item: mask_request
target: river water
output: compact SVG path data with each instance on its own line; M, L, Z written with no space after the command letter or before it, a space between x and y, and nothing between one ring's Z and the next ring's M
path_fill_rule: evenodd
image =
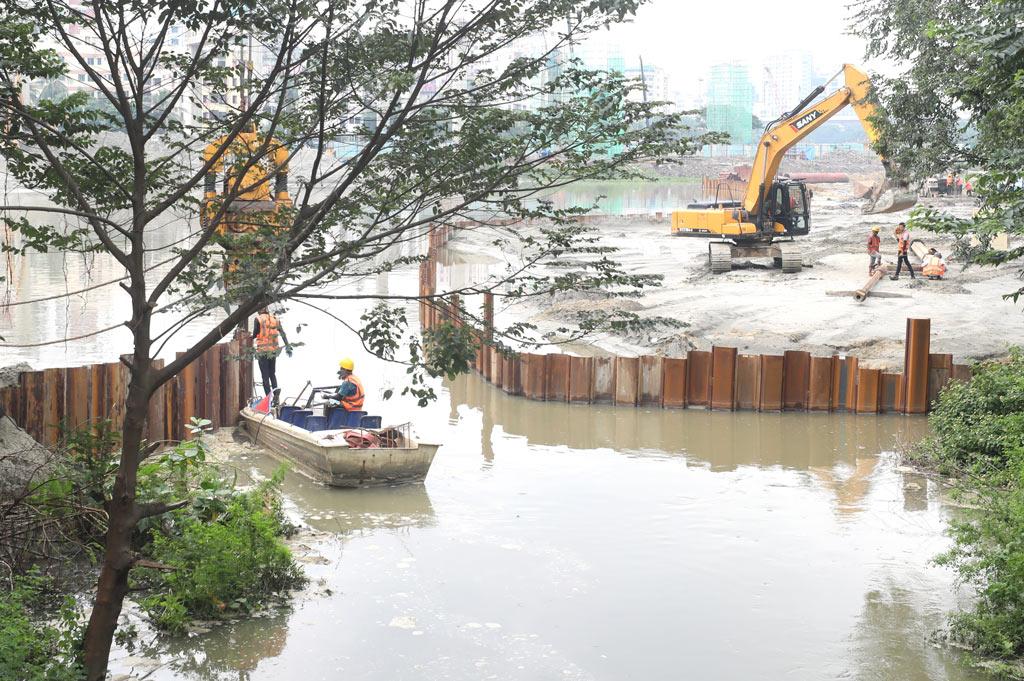
M165 664L149 678L160 679L579 679L975 679L929 637L955 605L951 575L929 561L948 544L942 534L948 515L932 482L896 468L890 452L926 433L926 422L914 418L811 414L736 414L537 403L509 397L474 377L463 377L444 390L447 436L424 485L357 491L327 489L291 472L283 485L292 511L314 530L298 540L296 550L313 582L287 611L151 648ZM232 462L245 472L267 477L278 463L259 449L229 447Z
M958 603L952 575L930 561L949 544L944 532L950 513L933 483L896 467L893 452L927 434L927 422L921 418L814 414L766 414L657 410L541 403L511 398L471 375L436 387L440 398L425 409L406 398L380 399L385 388L402 389L405 368L370 357L348 330L316 310L296 303L281 318L299 347L293 359L281 358L279 373L285 394L297 394L305 382L329 383L340 355L352 356L369 391L368 408L390 421L413 420L422 438L443 443L424 485L357 491L326 489L292 471L283 484L290 511L310 528L294 546L312 582L285 610L180 639L147 638L148 679L187 679L546 680L790 679L965 680L978 678L930 638ZM0 333L13 343L87 333L124 318L124 293L110 285L68 300L8 309ZM121 274L102 259L76 261L52 255L28 256L18 264L13 300L49 295ZM131 347L120 330L80 342L4 351L0 366L15 358L39 368L111 361ZM351 283L345 290L369 296L415 292L418 274L404 270ZM269 475L278 464L271 454L221 438L224 455L245 475ZM330 312L356 324L368 302L326 303ZM213 323L208 319L186 328L167 350L179 349ZM119 650L113 670L129 673L141 658Z

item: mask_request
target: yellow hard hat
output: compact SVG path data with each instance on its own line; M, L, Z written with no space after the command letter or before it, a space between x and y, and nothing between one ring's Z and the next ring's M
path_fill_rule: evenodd
M878 226L874 226L870 229L874 232L878 232L880 231L880 227Z
M343 358L339 363L340 368L345 370L352 371L354 368L354 363L352 359L348 358Z

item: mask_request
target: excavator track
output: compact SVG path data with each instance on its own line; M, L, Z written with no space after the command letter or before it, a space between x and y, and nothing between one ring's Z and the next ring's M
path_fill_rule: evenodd
M724 242L713 242L708 244L708 251L709 263L712 273L718 274L731 271L732 267L732 247L730 243Z
M773 255L776 265L780 267L784 273L799 273L802 269L802 250L799 245L794 242L780 242L773 245Z

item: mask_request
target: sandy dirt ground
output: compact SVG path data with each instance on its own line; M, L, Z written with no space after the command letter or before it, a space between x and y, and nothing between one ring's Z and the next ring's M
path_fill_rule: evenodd
M713 345L735 346L745 353L779 353L788 349L803 349L818 355L855 355L872 368L899 368L903 360L903 340L908 316L932 319L932 352L952 352L958 362L1004 356L1010 345L1021 343L1024 321L1020 307L1001 296L1020 287L1019 266L965 268L952 261L945 281L911 280L904 274L898 282L885 279L874 289L883 294L858 304L849 294L866 282L868 263L865 244L872 225L882 226L884 264L895 265L895 242L891 231L908 213L873 216L861 214L861 202L853 197L852 184L817 185L812 203L812 233L802 239L805 269L797 275L767 268L768 260L714 276L707 267L706 240L670 236L669 215L662 218L604 218L594 226L604 243L620 248L617 258L630 272L664 274L663 286L635 300L611 300L569 294L517 304L499 314L498 325L525 318L556 339L555 328L581 309L619 304L644 316L662 316L678 320L683 327L630 335L599 334L568 349L581 354L659 354L678 357L691 348L706 349ZM469 262L506 260L487 243L493 235L463 234L450 245ZM966 217L975 209L970 199L929 199L932 204ZM912 234L948 256L953 240L926 233Z

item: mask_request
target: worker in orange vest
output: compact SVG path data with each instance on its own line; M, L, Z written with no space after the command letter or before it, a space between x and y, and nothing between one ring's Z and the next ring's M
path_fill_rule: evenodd
M282 340L286 352L289 357L293 354L284 331L277 316L269 312L268 308L262 307L254 321L253 333L255 353L262 380L265 394L273 394L273 403L278 404L280 393L276 376L276 360L282 349Z
M339 402L341 407L347 411L363 411L365 392L360 380L354 374L354 361L349 358L345 358L340 361L338 375L342 382L333 398Z
M867 249L869 256L869 276L873 275L876 268L881 266L882 262L882 258L880 253L881 241L879 235L880 227L873 226L867 242Z
M930 248L928 254L924 260L924 264L922 268L922 273L930 280L941 280L945 274L947 269L944 258L935 248Z
M907 264L906 265L912 280L916 278L908 256L910 243L910 235L904 222L900 222L895 231L895 236L897 240L897 268L895 274L889 278L893 280L898 280L903 264Z

